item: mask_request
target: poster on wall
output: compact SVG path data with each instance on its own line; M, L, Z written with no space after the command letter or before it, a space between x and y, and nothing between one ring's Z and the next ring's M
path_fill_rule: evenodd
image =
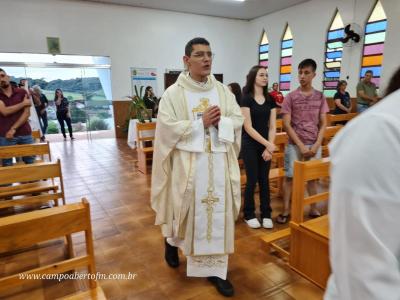
M135 87L135 85L139 87L143 85L143 93L144 95L144 91L147 86L151 86L153 88L153 92L157 94L157 69L155 68L131 68L131 75L132 91L132 95L135 95L134 85Z

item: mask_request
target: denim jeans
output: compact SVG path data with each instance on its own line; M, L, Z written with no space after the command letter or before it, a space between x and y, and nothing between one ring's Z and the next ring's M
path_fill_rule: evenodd
M18 136L11 139L7 139L4 137L0 137L0 146L7 146L16 145L31 144L34 142L32 136L30 135L26 135L24 136ZM13 164L13 158L5 158L7 159L2 159L2 166L12 166ZM32 164L34 161L34 156L26 156L21 158L23 160L25 164Z
M359 113L363 112L369 108L370 107L366 104L363 104L357 103L357 112Z

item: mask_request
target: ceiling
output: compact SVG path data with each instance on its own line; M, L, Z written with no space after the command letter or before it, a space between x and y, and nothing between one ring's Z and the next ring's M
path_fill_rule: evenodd
M271 13L302 3L309 1L310 0L246 0L245 2L241 2L233 0L82 0L85 1L98 2L148 8L172 11L197 14L211 16L231 18L236 19L249 20Z

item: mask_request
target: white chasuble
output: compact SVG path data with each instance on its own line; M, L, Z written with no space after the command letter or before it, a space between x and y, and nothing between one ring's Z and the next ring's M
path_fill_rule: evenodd
M193 126L191 134L177 144L176 148L185 151L195 152L194 177L194 219L193 242L193 254L187 257L187 275L197 277L217 276L226 280L228 258L225 247L225 221L226 223L225 214L226 210L225 199L226 188L225 183L226 153L225 140L218 137L218 130L212 126L208 129L204 129L202 121L202 116L205 110L209 107L215 105L219 106L219 99L217 89L215 88L207 92L197 93L185 91L188 110ZM231 134L229 127L229 121L227 121L228 125L223 128Z

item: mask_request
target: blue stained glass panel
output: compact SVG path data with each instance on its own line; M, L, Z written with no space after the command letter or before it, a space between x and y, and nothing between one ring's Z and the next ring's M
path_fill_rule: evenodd
M364 77L365 73L367 70L371 70L373 72L373 76L375 77L379 77L381 74L381 68L383 67L379 66L376 66L378 67L364 67L361 69L360 76L363 77Z
M344 37L344 30L342 29L339 30L331 31L328 33L328 40L332 40L342 38Z
M269 50L269 45L268 44L266 45L261 45L259 51L259 52L263 53L261 52L268 52Z
M332 52L327 52L326 54L327 58L331 59L340 58L342 57L342 51L336 51Z
M291 80L291 74L284 74L280 75L280 82L290 82Z
M282 44L282 49L290 48L293 47L293 40L286 40L288 41L283 41Z
M382 21L374 23L368 24L366 27L366 33L371 33L375 32L382 31L386 30L387 25L387 21L385 20L386 21Z
M340 76L340 71L335 71L333 72L329 71L324 73L326 78L339 78Z

